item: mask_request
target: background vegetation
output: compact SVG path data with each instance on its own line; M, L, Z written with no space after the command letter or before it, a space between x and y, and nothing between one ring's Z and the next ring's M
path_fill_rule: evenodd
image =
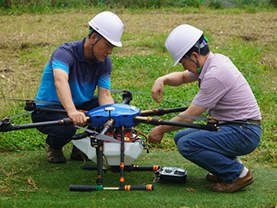
M78 8L90 6L91 7L100 7L119 8L138 9L145 8L149 9L149 8L153 9L170 7L179 8L188 7L199 8L204 6L206 7L215 9L232 8L254 9L260 8L277 7L277 0L0 0L0 7L4 12L13 13L29 12L34 13L47 13L51 12L66 8L67 10L71 10L76 7Z

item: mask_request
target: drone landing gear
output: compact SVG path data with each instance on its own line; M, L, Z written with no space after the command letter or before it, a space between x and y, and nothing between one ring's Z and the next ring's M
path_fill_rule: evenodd
M125 185L122 187L103 187L103 185L94 186L88 185L70 185L70 191L77 191L88 192L100 190L123 190L127 191L136 190L140 190L153 191L154 189L154 188L152 184L147 184L149 185Z
M126 166L125 165L124 170L129 172L132 171L155 171L159 170L160 166L144 166L132 165L128 165L130 166ZM115 173L120 172L120 167L118 166L110 166L108 170L111 171ZM84 164L83 169L90 170L97 170L97 166L95 165L85 165ZM106 170L104 170L104 172L108 171Z
M123 190L127 191L134 190L140 190L153 191L154 189L153 185L152 184L142 185L125 185L124 178L124 171L156 171L161 167L157 166L139 166L133 165L125 166L124 163L124 126L122 126L121 133L120 159L120 165L118 166L110 166L108 170L112 171L113 172L120 172L120 178L119 187L103 187L103 183L102 179L103 173L103 145L104 141L98 140L94 143L90 144L95 147L96 151L97 161L97 165L85 165L84 164L83 169L92 170L97 170L97 179L96 181L97 185L70 185L69 189L71 190L69 191L80 191L85 192L101 190ZM103 133L102 131L100 134Z
M94 186L88 185L70 185L70 191L84 191L84 192L100 190L123 190L127 191L134 190L140 190L153 191L154 189L153 185L152 184L142 185L124 185L124 178L121 175L120 181L120 186L118 187L103 187L103 185L98 185ZM160 166L142 166L132 165L130 166L126 166L124 167L124 171L129 171L127 172L134 171L155 171L159 170ZM111 171L115 173L122 171L121 170L120 166L111 166L108 171ZM84 164L83 169L90 170L97 170L97 166L95 165L85 165ZM108 170L104 170L105 173ZM97 183L97 181L101 183L100 181L96 180ZM121 182L122 178L123 182Z

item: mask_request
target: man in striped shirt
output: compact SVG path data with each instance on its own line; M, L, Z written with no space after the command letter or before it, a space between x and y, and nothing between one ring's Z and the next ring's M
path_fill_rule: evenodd
M260 111L258 105L250 87L246 80L229 58L223 55L210 52L208 45L208 41L204 36L203 32L193 26L187 25L180 25L171 32L166 41L166 46L169 51L175 60L175 65L180 62L186 71L171 73L161 77L156 80L151 91L153 99L159 103L162 99L164 85L177 86L187 83L198 81L199 91L186 111L179 114L183 116L199 116L207 111L208 115L219 120L225 120L219 123L220 131L216 132L194 129L188 129L180 131L174 137L175 142L181 155L209 172L206 176L207 180L215 182L211 186L211 190L217 192L234 192L251 184L255 181L252 174L242 163L237 157L248 154L255 150L260 141L262 131L260 123L261 117ZM160 143L164 134L168 132L181 129L177 127L167 126L157 126L151 132L149 136L149 142L154 143ZM186 122L194 122L192 118L176 117L171 121Z

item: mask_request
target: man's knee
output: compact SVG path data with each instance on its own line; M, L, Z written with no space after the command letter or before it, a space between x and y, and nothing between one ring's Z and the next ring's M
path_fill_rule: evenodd
M177 132L174 138L175 143L177 146L178 141L182 138L188 135L189 134L188 130L181 130L183 131L179 131L178 134Z
M174 137L174 141L178 148L178 145L177 144L182 135L181 135L179 131Z
M179 139L176 144L180 153L181 153L183 157L187 158L189 156L193 154L193 152L195 152L197 148L196 148L195 144L194 139L191 139L182 137L180 138Z
M66 138L70 138L71 140L72 136L76 133L76 127L72 125L68 126L61 126L55 133L56 137Z
M64 129L63 127L59 128L60 129L49 133L47 139L46 138L46 143L48 143L51 147L55 148L59 148L65 145L71 141L72 140L72 136L76 133L76 128L73 126L64 126Z

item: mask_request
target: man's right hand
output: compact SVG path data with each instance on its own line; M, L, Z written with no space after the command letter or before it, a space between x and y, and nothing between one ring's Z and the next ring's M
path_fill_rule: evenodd
M76 111L68 112L69 119L70 118L75 126L78 126L82 127L86 124L87 120L87 119L84 113L79 111L75 110Z

